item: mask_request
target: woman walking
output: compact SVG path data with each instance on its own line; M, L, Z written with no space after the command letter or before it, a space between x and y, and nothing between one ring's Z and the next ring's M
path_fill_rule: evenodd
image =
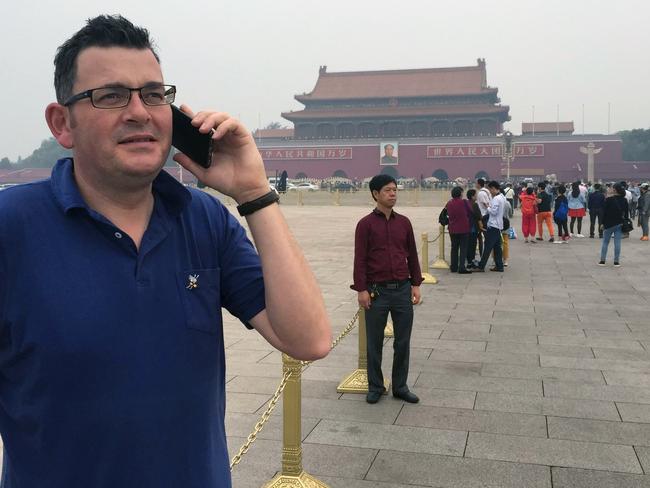
M625 188L619 183L613 184L613 189L607 197L605 201L603 224L604 230L599 265L604 266L606 262L606 257L609 243L613 234L614 237L614 267L620 266L620 259L622 232L622 224L624 219L629 218L629 211L625 194Z
M580 189L580 182L576 182L571 183L572 189L567 198L568 202L568 215L571 219L570 224L570 235L581 238L585 237L581 234L582 224L582 220L586 213L586 200ZM574 234L574 225L577 220L577 234Z
M467 254L467 247L471 228L470 221L472 213L469 202L462 199L463 190L459 185L452 189L451 193L452 199L448 201L446 205L449 222L448 226L451 243L451 256L450 271L462 274L469 274L472 272L467 270L465 265Z
M519 196L520 205L522 217L522 231L525 243L536 243L535 239L536 229L536 215L537 205L536 200L537 198L532 187L527 187Z

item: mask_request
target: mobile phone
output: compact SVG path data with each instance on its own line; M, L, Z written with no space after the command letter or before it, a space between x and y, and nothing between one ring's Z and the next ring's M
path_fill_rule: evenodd
M202 167L207 168L211 166L212 160L213 141L212 136L214 131L211 131L206 134L199 132L198 128L191 124L191 118L177 107L171 104L173 119L172 145Z

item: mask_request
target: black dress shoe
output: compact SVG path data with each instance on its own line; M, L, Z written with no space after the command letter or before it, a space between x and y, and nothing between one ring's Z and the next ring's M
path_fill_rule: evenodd
M497 272L504 272L504 268L500 269L496 267L492 267L494 268L490 268L490 271Z
M474 274L476 272L482 273L485 272L485 269L477 266L473 270Z
M378 402L382 395L382 393L377 391L371 391L367 393L366 399L367 403L372 404L374 404Z
M472 274L472 271L470 271L466 269L459 270L458 274Z
M450 268L450 272L455 273L459 270Z
M404 391L406 392L393 392L393 397L401 399L409 403L417 403L419 402L419 398L413 393L409 391Z

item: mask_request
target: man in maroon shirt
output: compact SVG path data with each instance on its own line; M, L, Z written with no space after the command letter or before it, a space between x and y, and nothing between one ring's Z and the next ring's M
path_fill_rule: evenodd
M351 288L357 291L359 304L366 309L367 365L369 388L367 403L376 403L385 391L381 367L384 333L388 312L392 316L394 328L394 353L392 373L392 395L411 403L417 403L420 399L408 389L407 382L409 364L410 338L413 320L413 305L420 301L420 286L422 279L413 230L409 219L392 211L397 199L397 187L395 179L388 175L377 175L369 182L370 191L377 204L374 210L357 224L355 235L354 282Z

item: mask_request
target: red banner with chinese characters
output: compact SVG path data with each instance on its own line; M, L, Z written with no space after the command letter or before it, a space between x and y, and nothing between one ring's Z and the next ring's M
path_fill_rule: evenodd
M261 149L260 152L264 160L337 160L352 159L352 147L335 147L319 148L315 147L313 148L283 148Z
M469 145L443 145L427 146L427 159L457 158L483 158L502 157L503 146L499 144L487 144L483 145L475 144ZM513 155L523 157L535 157L544 156L544 144L513 144Z

